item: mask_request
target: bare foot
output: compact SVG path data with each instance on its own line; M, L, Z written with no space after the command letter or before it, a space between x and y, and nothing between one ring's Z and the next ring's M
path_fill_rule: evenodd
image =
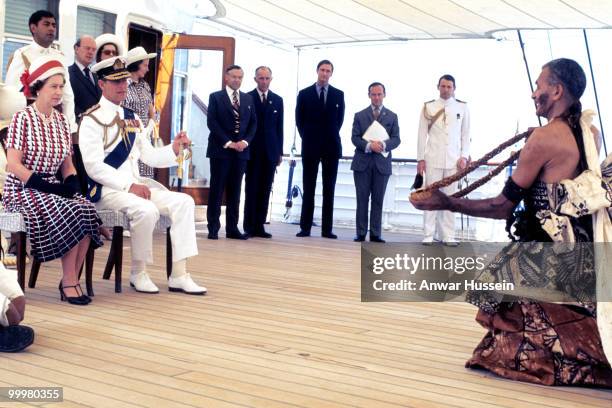
M11 305L10 303L7 312L6 310L6 315L8 322L9 325L17 325L21 322L22 318L21 314L19 312L15 306L11 303Z
M20 319L23 320L25 315L25 311L26 301L25 296L19 296L11 300L11 305L15 307L20 316Z

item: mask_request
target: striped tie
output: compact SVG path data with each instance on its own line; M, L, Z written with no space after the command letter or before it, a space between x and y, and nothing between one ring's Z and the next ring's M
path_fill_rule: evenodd
M237 91L234 90L232 95L233 95L232 99L232 103L233 107L236 111L239 111L239 104Z
M236 90L234 90L232 96L232 103L233 111L235 119L234 133L235 135L239 135L240 129L240 119L238 94Z

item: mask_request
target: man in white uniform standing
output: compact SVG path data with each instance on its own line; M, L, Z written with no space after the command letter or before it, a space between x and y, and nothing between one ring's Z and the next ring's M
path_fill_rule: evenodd
M147 293L158 293L158 289L148 276L144 265L153 263L152 235L160 214L170 217L172 225L170 230L174 260L168 284L169 290L191 294L205 294L206 288L196 285L186 270L186 259L197 254L193 198L183 193L172 192L153 180L139 177L138 159L152 167L169 167L177 165L177 157L181 145L189 145L190 141L184 132L178 134L171 145L160 148L152 146L138 117L134 112L121 106L127 94L127 79L130 75L125 67L125 57L119 56L101 61L92 67L92 71L98 75L102 96L99 103L90 109L83 117L79 132L80 144L84 165L90 179L88 195L98 209L110 209L125 212L130 220L132 262L130 278L130 284L137 291Z
M424 182L426 186L449 176L466 167L468 162L470 142L469 130L470 126L469 110L465 102L455 99L455 80L453 76L447 74L442 76L438 81L439 98L425 103L421 112L419 126L417 152L417 173L424 176ZM449 211L424 211L424 244L432 244L435 236L450 246L456 246L455 234L455 215ZM453 184L440 190L448 195L452 194L457 191L457 185Z
M24 86L19 79L34 61L41 56L58 56L58 60L66 66L65 56L62 52L52 47L52 45L56 37L56 18L52 13L46 10L39 10L32 14L29 19L28 25L33 39L31 43L16 50L13 55L9 63L6 74L5 80L5 84L20 89ZM63 90L62 105L62 113L67 117L70 127L71 134L77 132L77 127L74 110L74 95L70 83L67 70L64 76L66 79L66 85Z

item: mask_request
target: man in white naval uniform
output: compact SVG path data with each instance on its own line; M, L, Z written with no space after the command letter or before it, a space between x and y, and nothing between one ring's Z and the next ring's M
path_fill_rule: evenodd
M46 10L39 10L31 15L28 22L30 31L33 39L31 43L16 50L13 55L8 66L5 78L5 84L20 89L23 87L20 79L23 74L38 57L45 55L58 56L58 60L66 66L65 56L62 52L52 47L53 42L56 37L56 20L54 15ZM62 105L62 112L68 120L71 133L75 133L77 130L74 108L74 96L69 79L68 70L65 74L66 84L63 90Z
M161 148L156 148L151 145L139 119L132 111L119 105L127 95L127 79L130 75L125 67L125 57L119 56L101 61L92 67L92 71L98 75L98 84L102 90L100 102L85 114L80 125L79 138L84 165L90 179L90 187L89 198L96 203L97 209L111 209L125 212L130 220L132 261L130 279L130 285L140 292L155 293L159 291L146 272L145 265L153 262L152 233L161 213L170 217L172 224L170 231L174 261L168 284L170 291L179 291L191 294L205 294L206 288L196 285L186 270L186 259L197 254L193 199L186 194L168 191L165 187L153 180L139 177L138 159L152 167L175 167L180 145L189 145L190 141L184 132L176 136L172 144ZM124 151L123 156L117 154Z
M465 102L455 99L454 95L455 87L455 79L450 75L443 75L438 81L439 98L425 103L421 112L418 133L417 156L417 173L424 176L424 186L429 185L453 174L459 169L465 168L468 162L470 142L469 130L470 126L469 110ZM457 246L454 236L455 230L455 215L449 211L424 211L424 244L431 244L436 236L449 246ZM453 184L440 190L448 195L457 191L457 184Z

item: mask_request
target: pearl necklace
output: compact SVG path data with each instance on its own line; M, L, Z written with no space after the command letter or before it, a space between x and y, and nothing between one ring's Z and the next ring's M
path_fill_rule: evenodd
M38 116L43 123L43 124L48 125L52 122L53 118L53 107L50 115L47 115L42 112L37 108L36 103L32 103L33 107Z

